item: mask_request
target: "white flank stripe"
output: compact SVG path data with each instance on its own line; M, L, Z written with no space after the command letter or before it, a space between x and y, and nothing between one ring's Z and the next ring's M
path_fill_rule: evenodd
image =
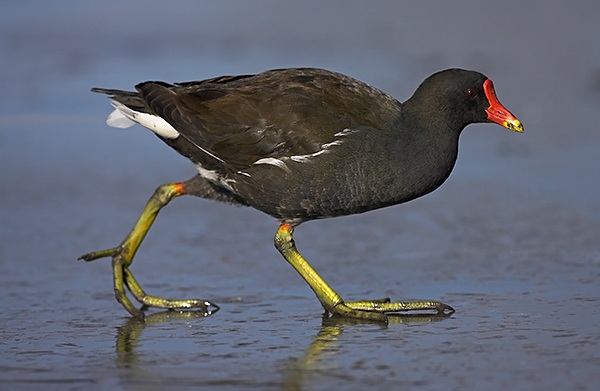
M346 136L351 134L356 133L360 131L360 129L351 129L347 128L337 133L333 136L337 137L341 137Z
M253 165L258 165L262 164L273 165L283 169L286 171L289 171L289 169L285 163L285 162L279 159L270 157L268 158L262 158L254 162Z
M334 146L341 145L343 141L337 140L330 143L323 144L321 147L326 150L327 149L329 149Z
M334 141L321 145L322 149L317 152L311 154L290 156L290 160L297 162L302 163L308 162L312 158L328 152L333 147L341 145L343 142L343 140L335 139ZM356 133L360 131L360 129L349 129L347 128L333 135L334 137L339 138L347 136ZM258 162L253 163L257 164Z
M226 180L223 176L219 175L215 170L209 170L205 168L200 164L195 164L196 167L200 175L211 182L221 186L231 191L234 191L230 183L235 183L235 180Z
M133 110L119 102L114 100L110 103L117 109L110 114L107 120L107 125L120 128L126 128L133 125L126 121L127 119L143 126L149 129L159 136L168 139L176 139L180 134L167 122L162 118L158 116L139 112Z
M290 159L296 162L303 163L309 161L309 159L320 155L324 153L329 152L327 149L323 149L315 153L304 155L295 155L290 157Z

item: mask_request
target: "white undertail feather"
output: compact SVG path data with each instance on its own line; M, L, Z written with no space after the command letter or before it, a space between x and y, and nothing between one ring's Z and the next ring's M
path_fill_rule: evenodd
M149 129L162 138L170 139L174 139L179 136L179 132L172 127L169 123L159 116L135 111L121 103L112 99L111 103L115 109L108 117L106 122L109 126L119 128L127 128L132 126L137 123Z
M107 125L117 128L128 128L134 125L135 122L126 117L120 110L116 109L110 113L106 121Z
M149 129L159 136L166 139L175 139L180 136L180 133L161 117L154 115L135 111L118 101L112 100L111 103L115 109L108 117L106 122L109 126L119 128L127 128L132 126L137 123ZM207 149L200 146L188 139L188 141L206 154L223 163L225 162Z

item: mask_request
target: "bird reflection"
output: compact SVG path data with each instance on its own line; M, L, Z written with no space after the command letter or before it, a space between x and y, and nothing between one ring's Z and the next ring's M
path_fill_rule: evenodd
M340 353L342 340L340 338L344 331L366 324L371 324L378 327L385 328L393 324L420 323L428 323L441 321L450 317L450 314L420 314L388 316L388 324L365 320L339 317L323 314L321 326L306 350L284 370L282 388L284 390L299 390L304 389L306 385L317 381L320 374L324 374L337 364L336 356ZM127 369L126 375L129 382L135 383L140 382L147 385L161 385L160 375L154 371L144 370L138 363L137 347L142 341L142 335L145 328L150 326L175 320L185 320L203 318L212 314L200 311L165 311L146 315L145 321L133 317L128 319L125 324L117 329L116 342L116 357L117 365L121 368Z

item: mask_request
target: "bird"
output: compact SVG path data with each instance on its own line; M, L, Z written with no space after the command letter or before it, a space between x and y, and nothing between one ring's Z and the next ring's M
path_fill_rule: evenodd
M106 120L109 126L124 128L139 124L147 128L165 143L192 162L197 172L191 179L157 186L131 231L118 246L82 255L79 259L89 261L105 257L112 258L113 282L116 300L133 316L142 320L147 307L214 312L220 307L204 299L173 300L146 294L130 270L133 258L160 210L176 197L187 195L254 208L275 218L279 224L274 239L276 249L307 283L328 315L386 322L388 314L410 311L433 311L437 314L452 314L455 308L438 301L393 302L388 298L376 300L346 301L323 279L297 249L293 236L294 230L306 221L356 214L407 202L434 191L448 178L457 160L459 136L467 124L494 123L518 133L523 132L523 124L498 101L493 82L480 72L455 68L439 71L426 78L407 101L401 102L385 92L344 74L319 68L286 68L269 70L261 73L217 77L205 80L176 83L149 81L137 84L134 91L94 88L93 92L109 95L114 110ZM143 306L137 309L127 295L127 290Z

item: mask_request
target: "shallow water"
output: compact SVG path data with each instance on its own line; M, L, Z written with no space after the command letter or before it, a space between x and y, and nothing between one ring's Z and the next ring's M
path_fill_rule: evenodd
M0 232L0 389L309 389L487 389L593 389L600 379L600 242L597 110L600 103L599 7L593 2L580 2L576 8L558 2L475 5L464 2L393 3L229 2L222 4L185 1L168 7L159 2L96 3L64 2L4 2L0 7L0 61L4 98L0 110L1 219ZM518 135L492 125L471 126L463 132L459 161L449 181L435 193L408 204L356 216L307 223L295 231L299 249L344 298L440 299L458 310L449 317L397 316L386 325L325 318L313 294L271 245L277 223L260 212L183 197L162 212L131 267L147 292L172 297L199 297L219 303L222 310L208 317L151 311L145 324L131 319L113 299L109 261L76 262L81 253L116 245L130 228L156 185L193 176L193 167L143 129L108 129L103 122L110 108L105 98L88 93L91 86L127 88L147 78L177 81L303 65L331 68L365 80L404 100L429 73L452 66L477 69L492 77L501 101L525 123L525 134Z

